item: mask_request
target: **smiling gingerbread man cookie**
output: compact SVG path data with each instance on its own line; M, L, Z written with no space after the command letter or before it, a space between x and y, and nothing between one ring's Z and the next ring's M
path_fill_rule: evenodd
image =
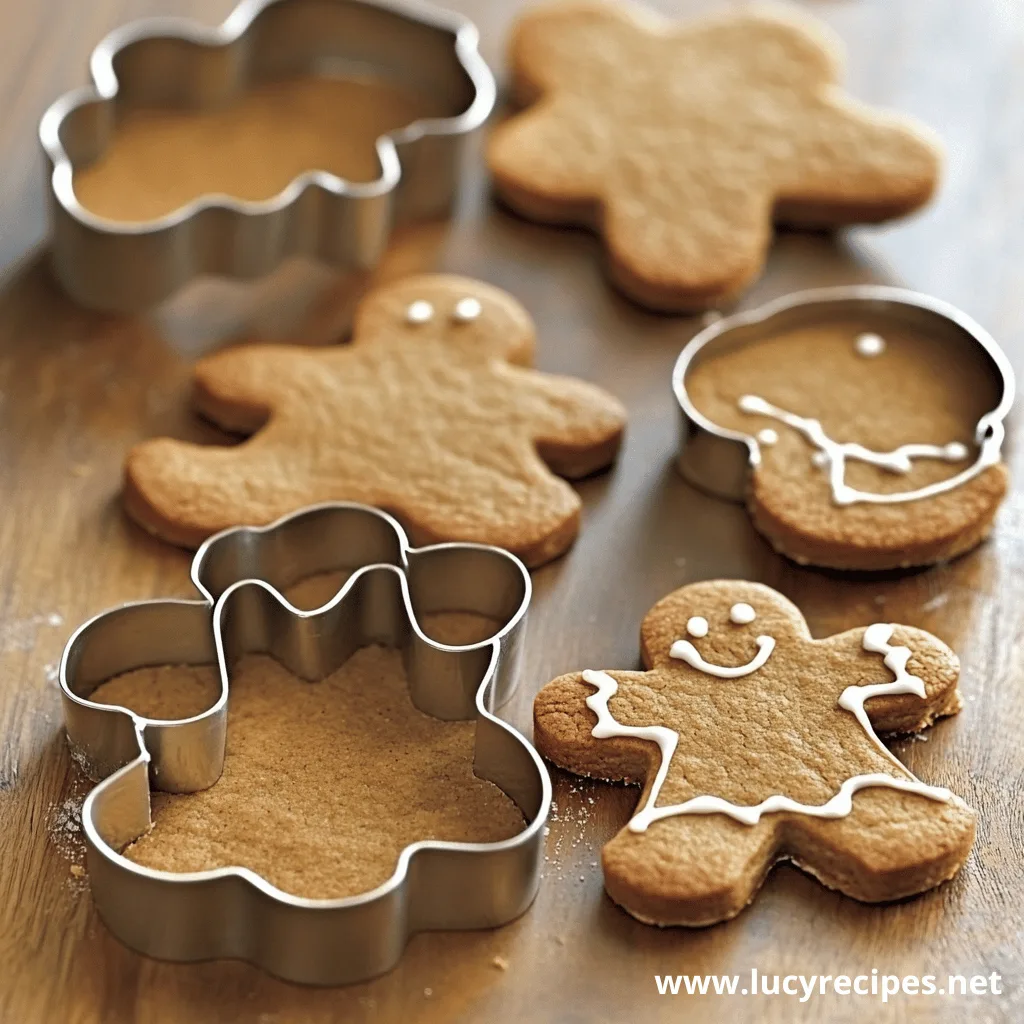
M481 282L442 274L408 278L370 294L357 313L352 344L325 348L261 345L232 349L199 361L195 373L197 410L225 429L253 436L236 447L201 446L167 438L142 442L129 453L125 473L125 502L129 514L148 530L169 541L191 547L228 526L265 524L309 504L340 499L377 506L395 514L418 544L460 540L506 547L533 567L558 556L573 542L579 527L580 497L559 475L576 479L608 466L617 454L626 412L613 395L582 381L531 370L535 332L527 312L509 294Z
M975 814L947 789L922 783L887 750L875 733L911 733L959 710L958 659L939 639L912 627L878 623L819 640L812 639L799 609L761 583L710 581L685 586L660 601L647 615L640 630L644 672L590 671L562 676L542 688L534 703L535 744L545 757L575 774L644 785L636 814L602 852L605 886L611 898L639 920L658 925L708 925L737 915L753 898L774 863L788 859L830 887L866 902L887 901L919 893L955 876L973 845Z
M735 295L761 273L775 222L817 228L886 220L921 207L935 191L939 165L938 147L928 134L907 119L863 106L841 93L839 48L821 24L786 9L753 5L678 27L645 8L624 3L562 2L527 12L516 24L510 48L513 94L527 109L497 127L487 156L498 194L512 209L541 222L585 225L604 235L612 279L631 298L656 310L699 310Z

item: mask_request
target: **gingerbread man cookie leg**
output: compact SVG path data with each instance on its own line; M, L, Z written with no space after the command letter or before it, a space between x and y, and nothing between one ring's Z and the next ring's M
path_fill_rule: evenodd
M785 856L829 887L866 902L886 902L925 891L955 876L964 862L975 838L975 815L959 801L939 803L890 789L872 788L858 793L849 816L832 820L793 816L787 826Z
M882 622L820 641L811 638L799 609L767 586L735 581L710 581L681 588L658 603L645 618L640 635L645 672L586 671L561 677L546 686L534 701L535 739L542 754L568 770L605 779L645 783L645 791L629 824L605 847L603 862L608 893L634 916L651 923L701 925L731 917L747 904L776 860L791 859L830 886L863 900L888 900L923 891L954 875L968 854L974 835L974 813L948 789L918 780L882 743L874 729L915 730L959 709L957 657L940 641L925 632Z
M661 822L657 831L641 837L624 829L603 848L601 861L606 891L613 901L641 922L663 926L684 925L693 927L718 923L738 915L753 899L779 855L778 823L766 819L751 828L720 816L683 816Z
M611 395L582 381L548 376L531 369L534 329L526 311L506 293L480 282L438 275L406 279L370 295L357 316L353 343L331 348L256 346L222 352L198 363L194 403L202 413L228 429L253 435L234 448L204 447L166 439L143 442L128 455L125 476L125 504L129 514L150 531L175 543L193 547L216 531L236 525L267 523L302 506L335 499L381 506L401 519L416 543L462 540L502 546L536 566L564 552L578 533L581 500L556 472L574 478L606 467L617 455L626 411Z

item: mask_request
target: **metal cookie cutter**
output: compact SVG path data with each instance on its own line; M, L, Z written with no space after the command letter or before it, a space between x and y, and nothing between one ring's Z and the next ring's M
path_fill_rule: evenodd
M57 278L72 297L87 307L131 313L155 305L201 273L253 278L267 274L289 256L304 254L354 271L374 268L396 223L443 214L453 201L462 141L488 118L495 101L495 80L478 52L478 30L462 16L397 0L243 0L219 28L208 29L184 19L160 18L140 20L110 33L94 50L90 63L93 85L62 96L44 113L38 133L48 160L52 258ZM95 215L80 205L74 190L73 173L101 157L124 110L146 106L197 110L221 106L249 86L299 74L376 76L403 84L418 92L437 97L452 116L417 121L376 141L380 172L376 181L356 184L312 167L267 201L248 202L221 195L206 195L165 216L146 222L120 222Z
M339 985L369 978L393 968L411 935L424 930L486 928L504 924L527 910L537 891L551 792L550 778L539 756L520 734L494 716L493 709L512 692L531 587L530 577L517 558L497 548L457 543L413 549L392 517L362 505L331 503L300 511L265 528L231 528L205 542L194 558L191 577L203 599L142 601L104 612L77 629L63 653L60 677L67 733L74 756L93 778L105 778L86 798L82 812L89 878L100 915L120 941L147 955L180 962L239 957L290 981ZM392 877L371 892L348 898L316 900L287 895L249 869L233 867L179 875L138 866L117 852L151 827L150 787L180 794L214 785L224 765L230 666L246 652L269 653L301 677L314 681L337 668L360 646L377 643L402 648L412 702L425 713L447 720L476 719L474 772L499 786L521 809L528 823L522 832L505 841L481 844L421 840L403 849ZM153 720L87 699L97 685L116 674L148 665L214 663L219 665L222 692L214 705L194 718L172 721ZM491 638L465 646L448 646L427 637L416 616L441 611L474 611L503 624ZM335 597L316 611L298 611L278 591L301 579L337 569L353 573Z
M996 407L979 418L974 437L982 453L998 454L1004 438L1004 421L1013 402L1015 386L1012 366L994 338L975 321L950 304L910 290L878 285L854 285L806 290L772 301L754 310L722 318L695 335L683 349L674 367L671 384L683 418L677 466L686 480L714 496L740 502L746 499L749 476L761 463L761 448L755 436L718 426L694 407L687 390L687 373L705 359L758 342L775 333L852 316L869 314L927 331L939 344L980 346L1001 395Z

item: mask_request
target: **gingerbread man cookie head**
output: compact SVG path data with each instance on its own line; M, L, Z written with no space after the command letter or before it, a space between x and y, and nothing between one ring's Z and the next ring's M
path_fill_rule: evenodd
M451 275L418 275L397 281L370 293L360 306L355 319L353 337L358 344L399 335L411 344L427 339L444 341L454 345L468 344L481 353L519 365L531 365L534 351L534 324L527 310L508 293L482 281Z
M768 588L742 581L712 581L688 585L662 599L646 616L641 627L641 643L644 662L651 667L687 664L721 678L739 678L756 671L766 664L780 644L784 648L796 639L809 639L803 617L795 606L780 594Z
M637 809L623 829L601 852L606 887L612 898L639 919L660 924L708 924L736 915L753 897L775 861L791 859L827 885L866 901L884 901L923 891L956 874L973 842L974 814L947 789L918 781L881 741L876 733L916 731L959 709L957 658L941 641L917 629L881 622L821 640L812 639L799 609L767 586L735 581L709 581L684 587L659 602L646 616L641 629L642 672L591 670L562 676L542 688L534 703L535 743L544 756L575 774L644 785Z
M931 197L937 181L939 158L935 140L907 120L862 106L840 93L838 46L823 27L786 9L748 5L689 24L675 25L637 5L563 2L527 11L516 25L510 49L514 95L529 108L501 124L492 135L487 156L498 193L510 207L540 222L581 224L603 234L612 280L640 304L669 311L697 310L733 297L761 272L775 222L818 227L879 221L913 211Z
M777 550L799 562L844 569L891 569L930 564L967 551L987 535L1008 482L1001 456L1005 417L1013 397L1013 372L993 339L967 317L942 302L901 290L874 285L803 292L717 322L692 340L680 356L674 376L676 394L688 425L680 465L689 480L722 496L745 499L755 525ZM735 477L722 474L725 465L736 466Z

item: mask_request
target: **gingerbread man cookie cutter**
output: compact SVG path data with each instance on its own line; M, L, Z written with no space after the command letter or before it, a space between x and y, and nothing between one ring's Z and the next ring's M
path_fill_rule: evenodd
M742 410L767 417L802 434L816 453L816 463L829 473L835 504L913 501L951 490L1000 460L1005 431L1004 422L1014 400L1015 378L1009 361L994 338L971 318L946 302L905 289L875 285L856 285L807 290L782 297L756 309L717 320L694 336L681 352L673 369L672 386L683 419L677 465L686 480L714 496L742 502L748 493L750 477L762 463L762 446L770 446L778 437L772 428L749 434L717 425L696 407L687 387L690 375L704 360L763 341L775 334L847 317L907 325L934 336L936 346L965 344L977 347L999 395L997 404L978 419L974 434L977 454L966 468L935 487L887 495L876 495L850 487L843 478L847 460L860 459L901 472L913 457L929 457L960 461L969 455L963 444L943 446L907 445L888 453L871 452L857 445L841 444L824 435L819 423L776 407L752 394L741 399ZM868 359L884 352L884 338L875 334L862 334L857 340L857 352Z
M470 544L442 544L414 550L395 519L367 506L335 502L305 509L266 527L229 529L206 542L193 559L192 580L202 599L141 601L110 610L86 622L71 636L61 660L60 679L67 736L75 759L93 779L102 779L85 800L81 816L93 897L107 927L127 946L156 958L186 962L222 958L244 959L288 980L314 984L342 984L370 978L394 967L411 935L424 930L489 928L508 922L527 910L538 888L552 790L547 770L527 740L493 713L513 692L532 582L522 563L502 549ZM343 663L358 647L373 643L401 647L415 707L442 720L476 719L474 772L502 789L524 813L524 831L504 841L485 844L422 840L403 849L392 877L370 892L343 899L308 899L287 895L247 868L229 867L178 875L134 864L118 852L150 827L150 789L190 793L218 780L224 764L230 665L245 652L269 652L301 677L316 680ZM219 666L222 692L213 707L187 720L148 720L124 708L93 703L88 697L103 680L134 668L160 664L213 663ZM474 611L502 624L491 638L457 647L430 640L418 625L418 616L444 610ZM308 576L340 570L352 573L333 599L314 611L299 611L282 596L281 590Z
M221 26L209 29L185 19L152 17L113 30L93 51L90 66L93 85L65 94L47 109L38 132L47 161L53 268L61 284L75 300L91 308L131 313L156 305L201 273L252 279L267 274L290 256L307 255L350 270L371 270L381 257L394 224L437 216L451 207L459 175L459 157L465 137L486 122L496 99L495 81L478 51L479 32L470 21L453 13L401 0L242 0ZM145 222L120 222L93 214L80 203L74 188L74 173L96 160L106 149L122 108L141 105L206 109L222 105L250 85L288 76L340 73L379 77L436 97L450 116L418 120L376 140L379 176L363 184L312 167L266 201L245 201L222 195L204 195L164 216Z

